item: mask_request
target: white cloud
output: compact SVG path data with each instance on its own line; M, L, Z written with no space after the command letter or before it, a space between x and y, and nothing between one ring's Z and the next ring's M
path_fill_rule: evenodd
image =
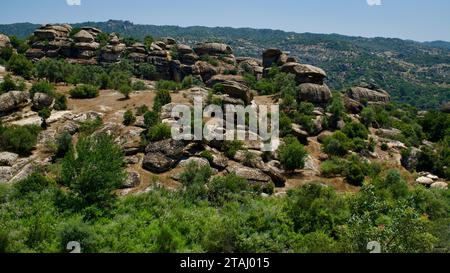
M80 6L81 4L81 0L66 0L67 4L70 6Z
M380 0L366 0L368 5L371 6L378 6L382 5L382 1Z

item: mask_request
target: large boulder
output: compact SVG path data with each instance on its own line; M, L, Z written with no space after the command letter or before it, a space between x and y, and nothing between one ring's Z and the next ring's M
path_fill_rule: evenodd
M144 169L157 174L166 172L172 169L172 168L176 166L177 162L177 161L171 158L166 156L162 153L158 152L154 153L150 153L146 154L143 160L143 166L142 166Z
M214 56L219 55L228 55L233 54L233 52L232 48L228 45L221 43L203 43L201 44L197 44L194 48L195 53L201 56L204 55L210 55Z
M83 29L81 30L73 36L74 41L78 43L91 43L95 41L95 39L93 35L89 32L86 30Z
M207 83L208 86L212 87L217 84L219 84L223 87L221 93L228 95L233 98L243 100L246 105L250 104L253 99L253 95L250 89L245 85L243 80L241 76L225 75L218 75L211 78Z
M326 104L330 102L332 98L332 95L331 91L326 84L321 85L317 84L307 83L303 83L305 84L300 84L298 87L298 96L299 100L305 101L317 104Z
M281 66L280 69L282 72L287 73L294 74L297 84L308 83L323 84L323 80L327 75L323 69L319 68L311 65L295 63L296 62L290 62Z
M363 110L364 106L363 104L346 96L343 99L345 107L349 113L356 114L358 114Z
M9 37L7 35L1 34L0 35L0 50L4 48L11 47L11 43Z
M0 115L6 113L19 109L27 105L28 103L29 93L24 91L11 91L0 95Z
M212 78L213 76L218 74L219 72L219 70L211 64L207 62L203 61L197 61L195 64L195 69L198 74L199 75L200 75L203 81L206 82Z
M41 110L44 108L52 108L54 102L54 98L44 93L35 93L33 97L32 104L33 102L33 109L37 110Z
M363 87L357 86L359 87L353 87L348 89L346 93L346 94L349 98L359 102L363 102L384 103L382 104L387 103L390 101L390 97L389 93L381 89L374 90Z
M278 66L282 65L286 63L288 59L288 56L279 49L275 49L274 48L270 49L267 49L263 54L263 67L265 68L269 68L275 65Z
M17 154L8 152L0 152L0 166L5 166L12 167L19 157Z
M244 166L238 163L233 162L233 163L229 165L226 169L228 173L233 173L237 176L246 179L248 182L253 183L260 183L265 184L271 182L271 177L266 174L262 171L256 168L252 168Z

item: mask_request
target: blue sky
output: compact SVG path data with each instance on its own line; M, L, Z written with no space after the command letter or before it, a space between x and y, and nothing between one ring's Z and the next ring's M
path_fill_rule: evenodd
M109 19L116 19L127 20L141 24L192 26L196 25L243 27L281 29L288 31L322 33L336 33L357 36L373 37L377 36L392 37L422 41L435 40L443 40L450 41L450 0L445 0L260 0L118 0L2 0L0 6L0 24L23 22L42 23L51 23L95 21L105 21ZM68 5L67 1L72 2L81 1L81 5ZM368 1L376 3L381 1L381 5L369 5Z

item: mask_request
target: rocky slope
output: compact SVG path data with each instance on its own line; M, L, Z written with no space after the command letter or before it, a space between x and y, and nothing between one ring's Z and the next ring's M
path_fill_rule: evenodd
M1 152L0 157L0 183L12 183L22 179L32 172L36 166L51 166L51 144L59 134L66 132L78 139L83 122L100 119L102 122L92 135L103 133L112 135L125 154L129 176L122 194L127 194L146 191L156 182L169 188L179 188L179 175L190 162L212 167L215 175L233 173L253 184L260 184L268 187L273 183L280 194L305 182L317 182L330 185L340 190L349 191L358 190L355 186L348 184L343 177L327 178L322 175L320 165L329 157L321 150L321 142L333 133L322 126L325 120L333 115L326 110L332 99L332 92L325 82L329 75L323 69L302 62L279 49L273 48L262 52L263 60L252 58L236 58L232 47L226 44L212 42L195 44L194 48L178 42L172 38L164 38L152 43L150 47L136 42L127 48L116 34L108 34L107 45L100 47L97 38L103 31L93 27L86 27L71 35L71 25L47 25L37 29L26 56L34 61L44 58L64 58L74 63L87 64L97 64L112 63L127 59L136 64L149 63L154 65L161 79L180 81L189 76L196 78L203 84L170 92L172 103L162 106L160 116L163 123L170 124L176 122L170 113L176 102L192 106L195 97L208 98L214 89L214 98L218 98L226 105L257 105L269 101L277 104L281 102L277 96L261 96L250 87L240 74L250 71L256 79L267 78L271 68L275 67L293 77L296 88L295 100L312 103L315 107L312 116L314 127L310 133L299 124L292 124L292 134L305 144L309 153L304 168L291 172L283 170L278 153L264 154L262 150L263 140L245 141L233 156L225 156L223 143L214 141L179 141L168 139L152 142L143 147L141 137L146 129L141 116L131 125L123 126L123 115L126 110L134 110L143 104L151 108L155 99L155 82L145 81L147 90L133 93L129 100L123 100L121 95L113 90L102 90L97 98L81 100L69 98L67 111L53 110L47 122L49 126L39 134L36 148L30 157L21 157L9 152ZM411 174L402 166L401 152L406 146L394 138L391 130L384 131L371 128L370 133L376 144L373 152L360 154L363 161L381 163L392 168L401 169L409 178L411 183L416 182L432 187L447 187L447 182L430 174ZM52 109L53 99L37 93L31 98L26 91L11 91L0 95L0 110L2 123L9 125L38 125L42 122L35 110L41 106ZM388 92L373 84L361 84L349 88L340 95L349 114L349 121L339 120L336 125L341 129L348 123L361 121L361 110L368 105L386 106L392 98ZM66 96L71 86L58 85L57 92ZM207 150L212 157L206 159L201 154ZM218 131L227 130L215 125L211 130ZM382 144L387 145L388 149L382 148Z

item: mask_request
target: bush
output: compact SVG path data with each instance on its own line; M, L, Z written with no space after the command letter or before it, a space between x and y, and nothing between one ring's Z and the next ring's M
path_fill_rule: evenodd
M244 144L242 141L235 140L233 141L225 141L223 144L222 150L224 151L224 155L232 159L236 155L237 151L241 150L242 149Z
M41 126L44 129L48 128L47 127L47 120L51 115L51 110L47 108L44 108L38 112L38 116L40 117L42 121Z
M361 115L361 122L368 127L371 127L375 121L376 115L374 110L370 107L366 107L362 110Z
M37 193L42 191L52 186L56 185L55 182L39 173L35 172L33 173L23 180L15 184L14 186L16 190L19 195L24 195L30 193Z
M146 84L142 81L135 81L132 86L132 89L136 91L140 91L148 89L147 88Z
M216 83L215 85L214 83L213 89L215 92L216 93L223 93L224 91L224 85L220 83Z
M241 198L240 194L245 191L249 191L249 185L248 181L244 179L239 177L232 173L222 177L214 177L208 185L208 194L207 192L209 202L217 206L221 206L227 202Z
M171 98L170 93L168 90L162 89L163 90L158 90L156 94L155 101L154 99L153 111L158 112L161 110L161 107L167 104L171 103Z
M338 156L342 156L346 155L351 148L351 140L343 133L339 131L338 131L332 135L324 139L323 148L324 152L328 154L329 155Z
M203 151L198 155L201 157L209 161L210 163L213 162L214 158L213 159L213 154L209 151Z
M127 110L124 114L123 119L124 119L123 124L126 126L132 125L136 120L136 118L131 110Z
M67 99L65 95L59 93L55 93L55 101L54 106L53 108L58 111L68 110L67 109Z
M119 92L124 95L125 99L129 99L130 97L131 92L132 94L133 89L128 85L123 85L119 88Z
M155 80L158 78L158 74L154 65L146 63L142 64L139 64L137 71L138 76L144 79L149 80Z
M281 137L285 137L291 134L292 134L293 130L292 129L292 121L289 117L284 114L281 114L279 122L280 135Z
M80 99L93 98L98 97L99 93L99 91L97 87L90 85L79 85L70 91L70 94L72 98Z
M27 79L31 79L33 70L34 67L32 62L28 60L25 56L16 54L13 54L10 59L8 63L7 68L8 70L13 72L17 75L19 75Z
M68 186L71 191L71 194L76 201L76 209L82 209L93 205L100 209L109 208L116 197L112 191L118 188L123 184L125 177L125 173L123 169L124 164L123 155L120 147L116 145L111 137L104 134L93 137L89 137L80 139L73 150L64 157L62 161L61 174L61 180L62 184Z
M33 84L30 90L30 97L33 98L35 93L43 93L53 97L54 95L55 97L55 89L54 85L46 81L42 80L39 81Z
M29 155L36 145L37 141L37 137L41 129L37 126L33 126L29 125L25 126L11 126L5 127L0 124L0 150L12 152L21 155L25 156Z
M132 76L130 72L119 70L114 70L110 72L109 76L110 80L109 85L110 88L115 90L119 90L121 87L122 86L131 84L131 80L130 79Z
M362 124L357 122L350 122L352 123L347 123L342 130L342 132L352 139L357 138L363 139L364 140L368 138L368 131L366 127Z
M87 135L89 135L95 132L102 124L102 119L99 117L95 118L97 119L90 119L85 121L80 124L79 132L82 134Z
M281 164L286 170L290 171L294 171L297 169L303 168L305 163L305 159L307 155L307 153L303 146L295 137L284 138L284 144L278 149Z
M329 107L328 108L328 112L331 113L331 117L329 119L329 125L332 129L336 129L339 121L344 118L345 112L345 108L340 95L339 93L335 93L334 95L333 93L333 99Z
M142 116L148 112L149 111L149 107L148 109L147 105L142 105L138 107L136 111L136 115L138 116Z
M66 248L69 242L76 242L80 243L81 253L91 253L95 252L96 248L96 243L94 234L90 227L81 220L71 220L73 221L66 222L59 233L60 247L60 252L65 254L68 250Z
M326 161L321 164L321 175L328 178L335 177L340 175L343 173L345 166L345 160L341 160L338 158L333 157L332 159Z
M382 143L381 146L381 150L384 151L388 151L389 149L389 147L387 143Z
M156 83L156 89L159 91L165 90L166 91L175 91L181 88L181 85L178 83L174 81L161 80Z
M10 76L9 74L4 77L4 81L0 83L0 94L11 91L13 91L17 90L17 86L11 75Z
M363 182L364 182L365 176L364 171L361 165L354 161L350 161L348 165L347 163L344 173L347 181L348 182L356 186L362 186Z
M171 128L169 125L162 123L160 123L150 128L148 132L147 137L148 140L153 142L155 141L159 141L163 140L168 139L171 137Z
M181 88L184 89L191 88L193 86L202 86L203 84L203 82L197 78L192 76L193 75L188 75L190 76L186 76L181 83Z
M62 158L69 152L72 147L72 135L66 132L64 132L57 137L56 142L56 147L57 147L55 155L56 158Z
M151 111L147 111L144 115L144 123L146 127L146 128L150 128L158 124L159 120L159 116L157 112Z

